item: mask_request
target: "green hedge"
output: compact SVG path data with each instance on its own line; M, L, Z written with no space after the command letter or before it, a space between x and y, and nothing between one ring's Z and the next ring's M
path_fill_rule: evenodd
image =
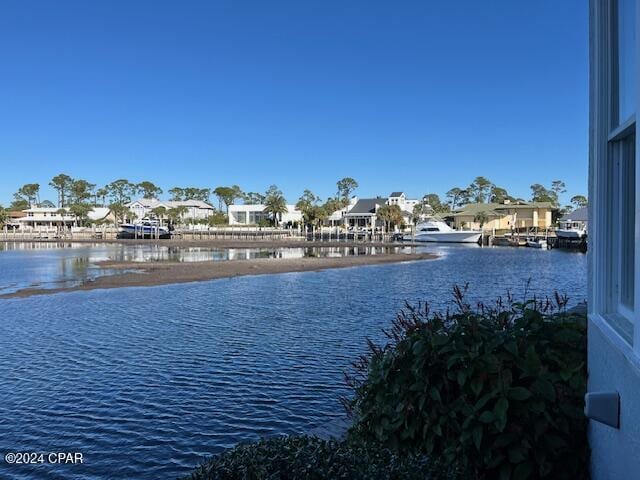
M351 439L362 441L377 441L397 451L416 451L461 467L470 478L505 479L587 479L589 452L586 433L587 422L583 414L583 399L586 387L586 319L584 315L563 312L551 314L550 302L499 303L492 309L481 307L474 310L464 303L462 292L456 289L457 313L443 315L431 314L425 306L408 307L400 313L389 335L392 341L383 348L370 344L371 352L356 363L356 374L350 379L356 395L349 404L356 421L348 434ZM558 304L563 311L565 301L558 297Z
M260 480L264 479L275 480L331 480L335 479L356 480L442 480L458 478L455 474L442 469L437 465L427 461L425 457L420 455L406 455L401 457L387 449L344 441L330 440L322 440L315 437L280 437L237 446L220 454L201 466L184 480Z

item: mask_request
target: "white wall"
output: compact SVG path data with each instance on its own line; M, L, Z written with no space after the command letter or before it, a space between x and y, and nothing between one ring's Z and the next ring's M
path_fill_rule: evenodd
M589 430L590 443L592 451L591 458L592 478L599 480L636 480L640 478L640 369L633 359L631 348L625 355L624 345L611 340L616 338L615 332L607 331L610 327L606 325L598 326L599 322L591 320L589 326L588 356L589 360L589 372L588 391L617 391L620 395L620 428L616 429L594 421L590 421Z

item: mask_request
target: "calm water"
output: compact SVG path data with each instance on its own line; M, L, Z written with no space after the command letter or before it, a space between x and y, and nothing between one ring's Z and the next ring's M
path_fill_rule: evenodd
M51 243L19 242L0 244L0 266L2 270L0 276L0 295L11 293L27 288L36 287L45 289L74 286L82 282L90 281L100 276L121 274L131 270L100 268L95 262L113 261L139 263L148 262L192 262L238 260L265 258L338 257L360 255L374 255L382 253L409 253L414 249L407 247L342 247L320 248L307 247L291 248L251 248L229 249L198 247L170 247L159 245L88 244L84 243Z
M338 398L346 393L341 373L365 347L365 336L381 339L380 328L387 327L405 301L430 300L435 307L446 307L453 284L469 282L471 297L489 301L509 287L520 295L528 278L532 279L531 292L551 295L555 289L570 294L573 304L584 299L586 290L586 255L533 249L454 247L428 247L443 256L439 260L270 276L242 277L189 284L67 293L0 301L0 451L83 452L84 465L25 467L0 463L0 477L21 479L108 478L162 479L185 474L204 458L242 441L276 434L305 432L343 418ZM0 252L0 286L17 261L31 263L33 251Z

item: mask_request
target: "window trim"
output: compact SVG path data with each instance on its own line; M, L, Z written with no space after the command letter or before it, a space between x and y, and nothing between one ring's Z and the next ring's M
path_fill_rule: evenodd
M591 0L590 45L590 132L589 193L589 286L589 318L597 324L606 323L608 336L614 334L616 342L626 343L640 360L640 136L636 119L640 113L640 91L636 91L636 113L621 123L618 118L618 76L616 47L618 35L616 28L617 20L617 0ZM618 143L635 132L635 200L634 211L635 225L632 231L635 249L634 262L634 311L621 305L619 288L621 236L620 222L622 209L612 210L622 201L616 189L620 181L615 179ZM640 79L640 10L636 7L636 58L635 63L636 77Z

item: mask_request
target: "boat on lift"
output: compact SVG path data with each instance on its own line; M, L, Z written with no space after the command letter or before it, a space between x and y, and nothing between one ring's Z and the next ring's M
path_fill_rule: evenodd
M127 223L121 224L117 237L119 239L171 239L171 232L169 228L161 226L158 221L152 220L147 220L143 219L143 221L136 223Z

